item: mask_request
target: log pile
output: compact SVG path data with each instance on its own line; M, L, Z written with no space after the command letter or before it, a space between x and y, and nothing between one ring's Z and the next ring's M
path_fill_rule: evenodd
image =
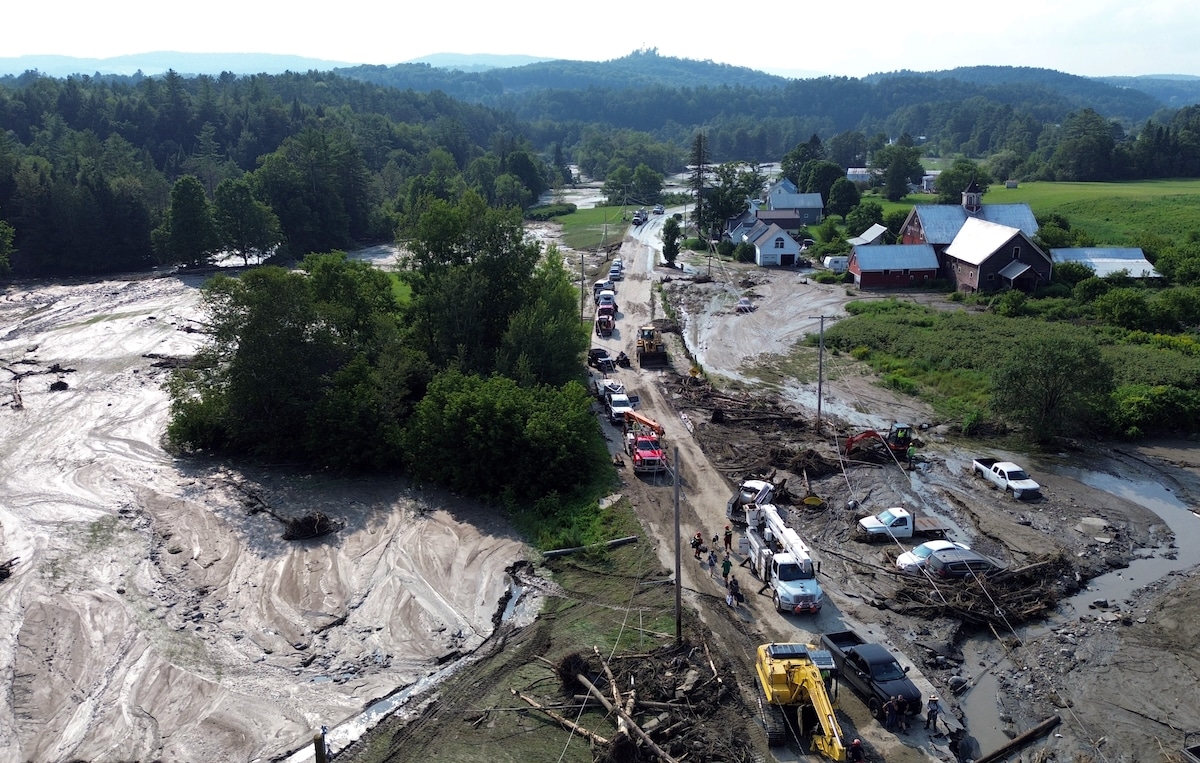
M732 724L719 717L723 708L737 703L733 681L722 675L706 646L684 644L645 654L623 655L607 659L595 647L590 655L575 652L550 665L558 677L562 696L541 698L513 689L512 693L556 723L591 741L593 762L606 763L644 761L724 761L750 763L752 750L748 740L736 738Z
M1061 581L1071 577L1071 563L1065 556L1058 555L1037 560L1021 567L978 577L932 581L923 576L896 574L897 586L892 599L887 602L888 608L906 614L930 617L953 617L976 626L1008 630L1010 626L1044 617L1054 608L1064 591Z

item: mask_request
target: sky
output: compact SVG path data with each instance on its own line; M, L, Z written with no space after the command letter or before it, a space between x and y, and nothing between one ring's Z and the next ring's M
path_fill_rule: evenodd
M937 0L909 3L862 0L848 5L826 2L757 3L752 6L703 0L675 4L654 2L562 3L521 0L462 0L419 5L416 0L342 0L333 3L296 0L288 5L240 0L210 0L200 3L165 3L160 0L58 0L51 11L37 3L10 3L1 16L7 31L0 40L0 58L51 54L93 59L159 51L289 54L355 64L396 64L434 53L503 54L600 61L624 56L637 49L656 48L660 55L719 62L792 76L826 74L855 77L904 69L930 71L980 65L1031 66L1087 76L1185 74L1200 76L1200 2L1192 0L1010 0L1004 3Z

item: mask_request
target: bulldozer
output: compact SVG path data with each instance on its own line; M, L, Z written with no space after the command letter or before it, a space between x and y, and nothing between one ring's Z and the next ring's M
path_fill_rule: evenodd
M660 330L651 323L640 327L638 331L636 352L638 358L639 366L644 367L665 365L668 358Z
M858 450L866 450L872 447L877 447L881 442L896 458L903 458L909 446L915 444L920 447L920 443L915 441L913 435L913 427L908 424L896 422L892 424L886 437L875 430L867 430L847 438L845 445L845 454L849 455Z
M800 643L767 643L757 648L756 669L762 691L759 701L759 709L769 745L778 746L787 742L789 725L802 737L811 733L811 748L830 760L840 762L847 760L847 752L842 732L835 716L835 706L829 692L836 692L836 667L831 652Z

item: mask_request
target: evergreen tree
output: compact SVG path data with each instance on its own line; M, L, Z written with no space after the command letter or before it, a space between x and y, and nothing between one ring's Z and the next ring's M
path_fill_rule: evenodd
M185 175L176 182L171 191L171 204L162 227L155 232L155 246L162 262L186 265L199 265L208 263L220 245L210 206L200 181L192 175Z

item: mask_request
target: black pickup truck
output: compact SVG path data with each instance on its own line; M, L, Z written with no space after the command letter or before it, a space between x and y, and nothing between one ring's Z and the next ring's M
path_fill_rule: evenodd
M830 651L838 670L840 680L851 687L864 699L871 714L878 719L882 717L882 706L893 696L901 697L905 702L905 712L910 715L919 713L922 707L922 694L907 676L907 668L902 668L892 654L880 644L866 642L855 631L842 631L823 635L821 639L822 646Z

